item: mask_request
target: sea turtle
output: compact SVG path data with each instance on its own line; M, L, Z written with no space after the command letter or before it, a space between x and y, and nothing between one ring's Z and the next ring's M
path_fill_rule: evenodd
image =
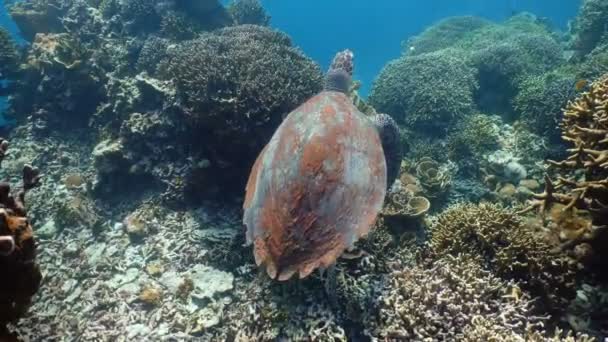
M254 163L247 183L243 222L247 228L247 243L253 244L256 264L263 265L271 278L285 281L297 273L300 278L307 277L314 269L330 267L344 251L353 247L355 242L370 231L383 204L387 188L394 180L401 160L397 124L387 115L365 116L353 104L348 94L353 68L353 53L346 50L337 54L327 74L324 90L288 114Z

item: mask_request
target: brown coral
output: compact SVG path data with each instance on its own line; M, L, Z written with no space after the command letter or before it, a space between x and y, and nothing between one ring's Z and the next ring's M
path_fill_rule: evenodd
M10 185L4 182L0 183L0 273L2 277L0 284L0 336L4 330L7 323L15 321L24 314L29 306L32 297L39 288L42 277L38 266L35 262L35 245L32 228L28 220L24 202L25 192L39 185L40 175L38 171L27 164L23 170L23 181L21 189L13 196ZM5 157L8 147L8 142L0 137L0 160Z
M543 214L558 204L564 205L561 209L563 213L577 209L589 212L592 218L591 223L584 234L570 234L568 225L563 225L565 243L562 247L575 247L581 244L586 244L585 248L590 247L598 253L594 261L607 260L605 244L608 240L608 181L608 73L590 85L588 92L583 92L575 101L570 101L564 111L564 116L560 125L563 139L574 146L567 151L571 154L563 161L548 161L550 165L558 169L558 175L555 180L546 175L545 182L545 192L535 195L526 211L537 209Z
M433 340L448 341L462 340L463 333L471 337L480 317L484 317L487 324L491 325L493 333L524 341L528 332L542 330L543 318L532 315L532 300L527 294L512 297L512 293L521 293L516 284L502 280L479 266L480 261L464 255L453 256L449 255L429 265L419 265L413 268L407 267L396 271L391 274L382 295L377 302L377 311L370 319L370 333L379 340L396 341L429 341Z
M440 255L465 253L474 256L481 256L487 268L506 278L520 281L525 287L536 295L543 297L545 304L551 309L561 309L567 302L563 300L573 295L575 272L575 266L572 260L554 250L553 246L535 231L535 227L524 224L514 212L497 205L485 204L459 204L451 207L440 215L430 229L430 246L433 253Z

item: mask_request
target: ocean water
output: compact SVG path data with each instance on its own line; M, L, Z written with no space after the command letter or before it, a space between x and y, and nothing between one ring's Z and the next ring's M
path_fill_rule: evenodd
M0 91L0 178L0 341L256 341L332 341L377 342L459 341L602 342L608 335L608 0L413 1L160 0L22 0L0 5Z
M462 15L474 15L498 21L503 20L517 12L528 11L540 17L545 17L559 29L566 30L568 21L572 19L580 5L580 0L570 0L560 1L558 7L555 2L526 0L498 1L469 0L463 1L438 0L422 1L400 1L386 0L374 1L356 0L347 2L314 0L294 3L277 0L264 0L264 4L272 18L272 24L290 34L296 43L309 55L327 68L332 56L341 49L349 48L356 51L358 62L355 77L363 82L361 94L367 94L373 80L387 60L398 57L401 52L401 41L420 32L433 23L446 17Z

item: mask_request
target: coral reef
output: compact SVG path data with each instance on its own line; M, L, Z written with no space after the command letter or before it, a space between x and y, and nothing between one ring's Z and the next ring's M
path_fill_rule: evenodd
M457 204L441 213L431 227L429 243L433 253L440 255L452 254L457 255L462 253L478 257L483 261L484 267L500 276L519 281L524 288L541 297L550 310L563 309L569 297L573 297L576 268L572 260L554 250L553 245L544 239L534 228L521 221L514 211L490 204Z
M407 40L402 43L403 53L409 55L417 55L440 50L454 46L456 42L461 41L474 32L479 29L493 25L490 21L474 16L459 16L457 17L450 17L442 20L434 24L418 35Z
M86 62L90 57L77 40L65 33L58 34L37 34L27 56L27 61L22 68L23 75L16 85L15 94L11 99L11 109L12 116L20 120L26 118L34 123L37 130L42 131L52 128L71 128L84 126L104 96L101 85L103 77Z
M402 57L387 64L383 69L375 81L369 96L369 103L380 112L390 114L397 122L418 128L422 128L439 135L461 118L472 113L474 107L473 96L477 84L474 75L474 70L466 64L460 56L458 51L448 50L443 50L422 55Z
M4 80L9 79L15 75L18 64L18 56L17 52L16 47L8 31L3 28L0 28L0 79ZM6 95L6 90L5 92L4 87L0 87L0 95Z
M589 91L582 94L573 101L569 102L564 111L564 115L560 125L563 139L573 145L568 151L569 155L566 159L558 162L549 160L549 164L559 169L559 175L555 182L547 176L545 180L545 191L541 194L536 195L528 210L538 208L541 213L551 209L554 204L561 204L565 206L559 210L573 217L577 216L575 209L586 211L591 215L592 221L585 229L575 229L578 233L564 239L567 243L562 248L589 248L597 254L591 259L597 262L605 262L604 246L608 238L606 214L608 188L606 168L608 155L606 136L608 132L608 75L605 75L590 85ZM589 251L584 254L593 253Z
M459 165L459 171L467 170L468 174L474 174L474 170L478 169L480 160L483 160L483 156L496 150L499 146L498 137L500 133L500 129L493 118L483 114L475 114L465 118L456 125L454 129L447 137L448 157Z
M510 36L495 44L490 44L472 53L472 62L478 71L479 90L476 94L476 102L480 110L487 113L500 114L507 117L515 115L510 102L516 95L519 89L519 84L528 76L541 74L557 66L562 59L562 48L551 36L525 33Z
M605 1L599 0L586 0L582 2L578 15L571 27L573 32L573 39L571 43L572 48L575 49L580 56L584 56L593 50L605 38L608 33L607 23L606 19L608 16L608 5Z
M535 75L528 77L519 85L520 90L513 100L514 108L518 113L518 117L527 128L540 135L547 137L552 142L558 142L560 134L558 128L562 110L570 99L574 96L576 90L575 85L576 81L574 76L552 72L541 75Z
M37 33L58 33L62 31L63 27L60 19L63 5L59 0L37 0L35 1L21 2L17 2L11 6L9 10L11 16L17 25L23 37L32 42Z
M22 170L22 184L18 192L14 193L8 183L4 182L0 183L0 271L4 280L0 283L0 338L4 339L8 323L15 322L25 314L31 303L31 298L38 290L42 279L42 275L36 262L36 246L31 225L28 219L25 207L25 196L28 191L40 185L40 172L27 164ZM8 149L8 140L0 139L0 162L5 158Z
M503 281L480 267L478 261L465 256L448 256L432 264L395 270L390 274L382 293L376 303L377 313L371 317L370 330L373 337L384 340L403 340L408 341L437 339L442 340L460 340L465 336L472 340L477 329L486 324L491 326L492 334L507 336L524 340L533 331L542 330L545 317L534 315L532 298L522 293L516 283Z
M270 16L266 13L259 0L234 0L228 7L227 9L236 25L240 25L251 24L255 25L268 26L270 21Z
M250 156L258 152L267 141L285 114L321 89L322 79L318 66L291 45L289 38L281 32L254 25L243 25L217 31L183 43L174 48L163 63L163 76L174 80L184 120L192 126L196 136L204 135L208 137L204 148L211 150L210 154L220 156L224 162L244 171L251 162Z

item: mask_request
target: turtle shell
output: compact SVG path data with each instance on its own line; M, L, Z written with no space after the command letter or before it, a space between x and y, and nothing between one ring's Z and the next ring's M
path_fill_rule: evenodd
M246 190L243 221L247 228L247 243L253 243L256 263L265 267L268 274L272 279L287 280L297 272L302 279L318 268L325 268L333 264L340 255L371 229L383 204L386 190L387 175L385 159L379 136L371 121L356 109L346 94L335 91L325 91L312 98L288 115L258 157L251 171Z

